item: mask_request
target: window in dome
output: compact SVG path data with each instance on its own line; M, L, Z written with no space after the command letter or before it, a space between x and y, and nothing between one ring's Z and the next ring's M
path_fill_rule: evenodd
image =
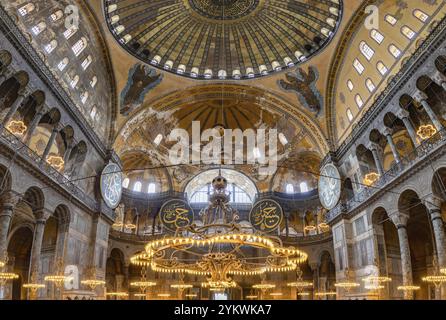
M96 106L93 106L93 107L90 113L90 117L94 120L97 113L97 109Z
M149 183L147 191L147 193L152 194L156 192L156 187L155 183Z
M154 144L158 146L161 142L163 138L163 136L161 133L157 135L154 140Z
M286 193L290 193L288 194L294 193L294 186L291 184L287 184L286 187Z
M55 12L50 15L50 17L54 22L59 20L63 17L63 13L62 10L59 10Z
M31 28L31 30L34 34L35 35L39 35L42 31L46 29L46 24L45 22L41 22Z
M93 76L92 80L90 81L90 85L93 89L96 85L98 80L97 77L97 76Z
M348 122L352 122L353 118L353 115L349 107L346 112L348 120L350 121Z
M362 65L358 59L355 59L353 63L353 65L357 71L360 75L362 74L364 70L364 66Z
M138 182L135 182L133 189L133 190L137 192L141 192L142 188L142 183L140 181L136 181Z
M347 81L347 86L350 91L353 91L354 87L353 82L350 80Z
M69 59L67 58L65 58L59 62L58 66L57 66L60 71L63 71L65 69L69 62Z
M89 93L87 92L85 92L81 94L81 101L84 105L85 104L89 97Z
M301 182L300 185L300 192L304 193L309 191L308 188L308 184L305 182Z
M362 108L363 104L364 104L362 98L358 93L355 97L356 105L357 103L358 108Z
M365 41L361 41L360 44L360 50L361 52L365 57L369 62L373 56L375 52Z
M86 70L92 62L92 58L91 55L88 55L83 61L81 65L82 65L83 70Z
M414 39L415 33L412 29L407 26L403 26L401 29L401 33L405 36L410 40Z
M87 42L86 38L83 37L75 43L72 47L72 50L75 55L75 56L79 56L82 51L87 47Z
M397 23L397 19L393 16L389 14L388 13L385 17L385 19L389 24L394 25Z
M383 42L384 38L384 37L380 32L375 29L374 28L371 32L371 36L373 40L374 39L378 44L381 44Z
M429 16L425 13L422 11L418 9L416 9L415 11L414 9L413 15L422 22L425 23L429 18Z
M375 91L376 87L372 80L369 77L366 81L366 86L369 91L369 92L373 93L371 92Z
M56 48L58 44L56 40L52 40L51 42L46 45L45 46L44 48L47 53L49 54Z
M70 84L71 88L73 88L74 89L79 81L79 77L78 75L74 75L76 76L71 80Z
M76 27L73 26L65 30L63 34L64 36L67 40L71 38L78 30Z
M392 43L389 47L389 52L396 58L397 58L401 55L401 51L393 44Z
M21 16L25 16L31 12L35 9L35 5L33 3L29 3L19 8L18 11Z
M123 188L128 188L130 182L129 178L125 178L122 183Z
M377 64L377 68L381 75L385 75L388 71L387 67L386 67L382 61L379 61Z

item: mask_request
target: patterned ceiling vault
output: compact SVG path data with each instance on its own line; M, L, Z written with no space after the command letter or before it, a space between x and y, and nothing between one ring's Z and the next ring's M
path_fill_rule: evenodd
M321 51L332 39L340 22L342 13L342 0L268 0L171 0L149 1L125 0L105 0L106 19L110 30L119 43L131 54L143 61L171 72L198 79L246 79L267 74L302 63Z

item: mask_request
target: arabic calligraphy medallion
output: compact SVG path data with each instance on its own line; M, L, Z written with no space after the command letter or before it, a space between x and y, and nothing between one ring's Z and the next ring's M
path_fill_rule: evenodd
M189 226L193 224L194 218L194 214L193 210L186 201L178 199L174 199L168 201L164 203L160 210L160 217L161 221L165 227L169 230L174 232L180 228L184 228Z
M255 229L259 231L269 233L275 231L280 225L283 219L283 211L280 205L276 201L268 199L264 199L266 200L261 200L254 204L249 216L250 222Z

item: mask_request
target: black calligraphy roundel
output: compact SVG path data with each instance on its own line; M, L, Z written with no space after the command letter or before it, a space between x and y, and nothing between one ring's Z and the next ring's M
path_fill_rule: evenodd
M194 214L193 210L186 201L179 199L174 199L166 202L161 208L159 213L162 224L169 230L174 232L180 228L185 228L193 224L194 218Z
M268 199L263 199L254 204L249 216L250 222L255 229L259 231L269 233L275 231L280 225L283 219L283 211L280 205L276 201Z

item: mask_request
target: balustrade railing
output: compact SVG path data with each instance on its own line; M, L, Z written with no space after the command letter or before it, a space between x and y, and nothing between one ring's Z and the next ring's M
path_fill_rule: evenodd
M98 205L97 201L88 196L85 192L68 178L61 173L46 162L43 158L30 148L1 124L0 125L0 141L6 145L28 161L32 165L37 168L48 177L58 184L61 187L65 189L68 193L77 198L83 203L88 206L91 210L96 211L98 210Z
M372 185L368 187L367 186L363 186L361 191L357 193L349 200L342 202L342 201L334 208L327 213L327 221L330 221L342 213L348 212L354 209L388 184L396 179L405 171L413 167L418 162L425 159L434 149L445 144L446 138L446 129L443 128L431 137L421 142L419 146L403 157L402 157L400 162L396 163L387 171Z

